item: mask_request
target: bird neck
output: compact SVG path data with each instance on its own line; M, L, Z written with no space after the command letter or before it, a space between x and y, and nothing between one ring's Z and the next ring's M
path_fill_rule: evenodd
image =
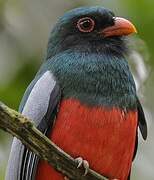
M92 53L103 54L112 55L110 56L124 57L128 52L128 48L125 41L126 41L124 37L120 37L104 38L105 39L101 38L96 39L91 37L83 39L79 37L76 37L76 38L72 35L70 35L66 37L61 36L60 34L56 35L56 30L52 32L49 40L47 50L47 54L46 59L49 59L59 53L64 52L68 50L74 52L78 52L91 54Z

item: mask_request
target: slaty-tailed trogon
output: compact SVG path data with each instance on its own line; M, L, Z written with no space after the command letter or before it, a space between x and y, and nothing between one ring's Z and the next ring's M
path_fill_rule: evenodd
M81 157L89 162L90 167L99 173L104 175L111 179L125 180L130 179L130 174L132 161L135 156L137 148L137 131L138 125L144 140L147 136L147 127L144 114L136 92L135 84L126 59L126 55L128 51L127 44L125 37L130 34L136 32L136 30L132 23L123 18L117 17L109 10L102 7L81 7L70 11L60 18L51 33L49 40L46 59L38 72L26 91L21 103L19 110L22 114L32 119L35 125L55 143L74 158ZM6 175L6 180L57 180L65 179L63 175L57 172L45 162L41 160L31 152L18 140L14 137Z

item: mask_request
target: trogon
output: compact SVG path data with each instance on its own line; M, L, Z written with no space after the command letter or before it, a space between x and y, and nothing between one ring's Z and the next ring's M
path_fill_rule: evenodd
M104 175L110 179L129 180L130 178L131 166L137 150L138 136L138 126L144 140L147 138L147 126L143 110L137 95L135 84L126 59L128 52L126 37L130 34L135 33L136 29L132 23L124 18L118 17L111 11L102 7L80 7L67 12L60 18L50 34L45 61L27 89L21 102L19 110L22 114L31 119L37 128L51 139L51 140L67 153L73 157L89 164L90 168ZM18 140L14 138L9 159L6 175L6 180L63 180L64 176L55 170L46 162L40 159L30 151Z

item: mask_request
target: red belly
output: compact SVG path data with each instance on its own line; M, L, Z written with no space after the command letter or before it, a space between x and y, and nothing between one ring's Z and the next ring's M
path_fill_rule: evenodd
M137 123L137 111L130 111L126 114L121 110L117 108L107 109L109 108L95 107L88 107L80 103L78 100L68 99L61 102L60 110L52 131L50 135L50 139L62 149L73 157L75 158L80 156L81 157L89 162L91 168L98 172L111 178L116 178L120 180L127 180L127 179L131 166L134 149L136 135ZM40 161L38 167L37 171L36 180L60 180L64 179L62 175L57 172L44 161Z

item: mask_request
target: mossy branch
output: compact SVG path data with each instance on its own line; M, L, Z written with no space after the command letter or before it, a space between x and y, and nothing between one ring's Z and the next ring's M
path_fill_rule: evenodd
M67 154L58 147L52 142L34 126L30 120L19 113L0 102L0 128L16 137L21 140L24 145L30 150L36 154L42 159L45 160L58 171L65 175L66 176L70 179L85 180L106 180L108 179L104 177L94 171L90 169L87 175L83 176L84 172L84 168L77 169L77 165L73 158Z

